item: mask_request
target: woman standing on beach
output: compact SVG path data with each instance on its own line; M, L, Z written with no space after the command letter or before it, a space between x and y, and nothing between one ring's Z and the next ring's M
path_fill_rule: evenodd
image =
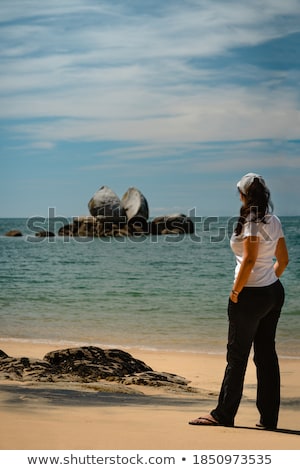
M191 425L213 425L234 426L234 420L241 400L246 369L252 343L254 348L254 361L257 372L257 395L256 404L261 417L257 426L266 429L276 429L280 403L280 374L275 344L276 329L284 299L284 289L279 279L288 264L288 254L284 236L279 219L270 213L270 192L261 176L250 172L240 180L237 185L242 203L239 220L230 242L231 246L236 258L235 278L228 305L229 328L227 350L227 364L217 406L210 414L190 421Z

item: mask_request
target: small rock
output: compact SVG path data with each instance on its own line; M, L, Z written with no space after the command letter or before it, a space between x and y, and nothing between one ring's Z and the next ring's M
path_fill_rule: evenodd
M12 230L8 231L5 235L5 236L10 237L19 237L23 236L21 231L17 230Z
M37 237L44 238L51 237L55 237L55 234L54 233L50 231L46 231L42 230L42 231L36 233L35 236Z

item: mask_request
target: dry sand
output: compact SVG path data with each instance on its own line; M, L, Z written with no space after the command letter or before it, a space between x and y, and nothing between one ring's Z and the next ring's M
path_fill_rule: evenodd
M132 394L118 393L112 388L103 393L85 386L73 384L39 384L4 381L0 382L0 448L7 450L50 449L65 450L69 449L110 450L184 450L207 449L225 450L229 449L282 450L299 450L300 438L300 360L288 359L280 359L282 383L282 403L279 422L279 429L275 431L265 431L254 428L259 416L255 404L256 385L255 368L250 359L246 376L243 399L239 409L234 428L194 426L188 425L189 420L208 412L215 406L225 366L225 356L190 353L156 352L140 350L126 350L135 357L144 361L155 370L174 373L186 377L196 392L176 392L159 388L132 386ZM15 357L24 356L34 358L42 358L47 352L69 346L12 342L1 342L0 348L8 354Z

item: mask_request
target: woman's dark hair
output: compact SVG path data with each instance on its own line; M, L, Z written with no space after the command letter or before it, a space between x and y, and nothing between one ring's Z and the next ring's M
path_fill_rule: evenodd
M240 209L240 215L234 233L239 236L240 234L249 214L253 215L251 221L257 222L261 222L266 223L264 218L267 213L273 211L273 205L270 199L270 192L267 187L260 182L258 178L254 178L253 183L248 187L247 194L243 194L245 198L245 202Z

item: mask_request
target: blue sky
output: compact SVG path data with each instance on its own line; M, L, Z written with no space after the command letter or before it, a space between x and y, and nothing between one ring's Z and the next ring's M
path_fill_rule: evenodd
M108 185L121 197L130 186L138 187L148 199L151 216L180 212L187 213L195 207L198 215L236 215L240 205L235 185L243 174L252 171L262 174L270 187L276 213L280 215L300 215L299 183L300 179L300 0L107 0L0 0L0 217L47 216L49 206L55 208L57 215L68 216L88 214L87 202L101 185Z

